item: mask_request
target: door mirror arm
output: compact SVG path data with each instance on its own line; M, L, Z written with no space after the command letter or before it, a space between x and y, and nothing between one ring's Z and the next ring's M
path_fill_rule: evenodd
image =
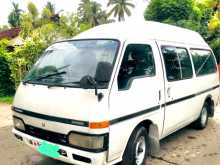
M80 86L85 89L88 89L92 86L95 90L95 96L97 96L99 102L100 101L101 101L104 96L102 93L98 93L97 83L94 78L88 75L86 76L85 76L82 78L80 82Z

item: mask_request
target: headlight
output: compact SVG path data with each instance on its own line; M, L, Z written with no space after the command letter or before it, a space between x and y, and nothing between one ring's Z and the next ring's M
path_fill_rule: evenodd
M69 134L68 141L69 139L69 144L74 146L77 147L84 149L93 150L103 150L107 148L107 142L108 138L107 134L103 135L86 135L78 133L73 133L73 132Z
M13 117L13 119L14 127L19 130L24 131L25 131L25 127L24 122L20 119L16 117Z

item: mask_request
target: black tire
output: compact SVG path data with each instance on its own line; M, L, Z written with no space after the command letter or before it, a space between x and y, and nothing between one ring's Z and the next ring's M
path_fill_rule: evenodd
M146 165L147 159L149 155L149 145L148 134L146 128L141 126L141 127L136 128L133 132L126 147L123 157L123 162L122 160L121 165ZM143 158L143 161L139 161L139 163L137 162L136 155L140 155L139 154L141 155L139 160L142 160ZM144 149L140 149L143 148L141 146L145 146L145 151ZM143 141L146 143L139 143ZM137 150L138 147L138 151ZM140 150L139 152L139 148ZM139 147L140 145L140 148Z
M203 106L202 110L199 117L193 124L194 128L200 130L206 128L206 127L208 123L208 108L209 108L207 103L206 102Z

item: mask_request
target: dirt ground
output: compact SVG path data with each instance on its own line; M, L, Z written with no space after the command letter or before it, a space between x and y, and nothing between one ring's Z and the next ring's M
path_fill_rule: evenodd
M215 114L214 118L209 120L208 126L205 130L199 131L194 130L189 127L183 129L175 133L161 141L161 150L158 156L150 159L149 165L220 165L220 108L218 107ZM0 104L0 160L1 160L0 164L5 165L67 165L65 163L50 159L43 156L32 150L25 145L15 139L11 132L12 127L11 114L10 106L5 104Z

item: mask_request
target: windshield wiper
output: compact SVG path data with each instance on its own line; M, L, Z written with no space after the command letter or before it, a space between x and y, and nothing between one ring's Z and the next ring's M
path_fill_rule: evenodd
M65 71L61 72L57 72L45 75L30 79L23 81L24 86L25 84L30 82L31 81L37 81L51 77L59 75L66 74L66 72Z
M70 84L75 84L79 85L80 88L80 82L78 81L74 81L76 82L68 82L60 83L56 83L48 85L48 88L54 87L59 86L57 87L61 86L62 87L66 87L63 85Z

